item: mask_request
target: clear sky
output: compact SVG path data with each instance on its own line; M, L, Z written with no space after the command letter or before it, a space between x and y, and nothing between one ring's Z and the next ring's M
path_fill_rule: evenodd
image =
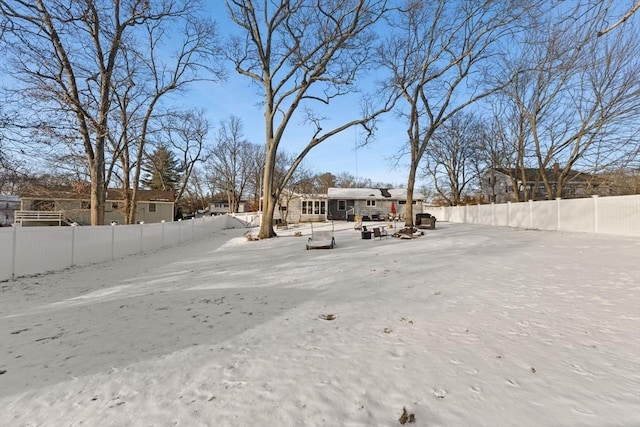
M375 139L368 146L356 148L360 130L349 129L316 147L305 158L304 167L316 173L330 172L335 174L346 172L358 177L398 185L406 185L407 169L401 161L398 167L393 159L402 147L402 143L406 140L405 126L390 112L380 119ZM229 65L227 81L220 83L201 83L193 87L189 94L189 102L206 111L211 125L217 127L219 122L233 115L241 118L244 125L245 137L252 142L264 144L264 130L263 109L259 104L261 100L257 86L247 77L240 75ZM304 125L300 116L291 122L280 147L285 151L297 155L309 140L312 130ZM359 104L357 96L332 103L328 118L336 125L345 121L359 118ZM208 2L205 7L217 24L220 36L223 40L236 30L236 26L230 21L223 0ZM213 127L211 135L216 133ZM330 129L329 125L322 128Z

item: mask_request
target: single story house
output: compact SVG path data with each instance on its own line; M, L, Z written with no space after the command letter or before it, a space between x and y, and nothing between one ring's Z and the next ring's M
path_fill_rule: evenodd
M216 198L211 201L209 207L209 211L212 215L216 215L232 213L230 207L228 200L225 197L224 199L220 198ZM247 211L247 201L241 200L238 205L238 212L243 213Z
M40 225L68 225L74 223L82 225L90 225L90 193L87 184L73 187L61 186L52 189L32 188L20 193L20 209L15 212L15 221L21 225L27 226ZM174 220L175 195L173 191L149 190L138 190L137 195L136 220L140 222L150 223L169 222ZM105 209L105 224L116 223L125 224L124 204L124 192L120 189L108 189L106 194Z
M327 195L323 194L302 194L291 191L284 190L280 197L274 213L274 219L276 223L296 223L313 221L314 222L323 221L327 220Z
M406 215L407 189L363 188L329 188L327 193L328 207L328 218L335 220L346 220L353 221L356 216L362 216L364 220L382 220L394 216L399 219L404 219ZM413 214L422 213L424 197L421 193L414 191L412 205Z
M0 194L0 227L4 227L11 226L14 221L14 212L20 209L20 198L16 195Z

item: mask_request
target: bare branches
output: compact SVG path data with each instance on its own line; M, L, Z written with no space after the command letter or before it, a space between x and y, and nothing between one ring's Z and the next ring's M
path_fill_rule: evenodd
M371 110L360 119L347 119L341 124L328 126L322 116L313 112L312 105L327 105L337 98L354 91L358 75L371 62L375 36L373 28L387 12L386 0L333 0L318 2L299 0L281 0L262 2L259 6L250 0L227 0L226 4L232 19L243 31L243 36L234 38L228 55L239 73L248 77L260 85L265 107L266 158L264 180L265 215L259 237L271 237L275 234L271 226L276 197L312 148L350 127L367 124L380 114L389 110L393 105L392 99L383 100L379 109ZM306 122L313 124L309 140L284 175L282 183L276 183L274 178L279 146L292 119L298 111L304 111Z
M391 30L385 44L379 51L381 66L389 70L393 76L388 85L401 93L406 108L402 112L407 122L408 150L410 157L407 199L408 212L406 226L412 226L411 202L418 166L438 129L453 117L471 105L497 92L504 83L489 78L492 58L501 53L501 43L507 43L518 30L522 17L537 7L538 2L465 0L454 2L441 0L428 2L409 1L390 23Z
M626 21L636 12L640 9L640 1L639 1L634 5L632 6L630 10L623 15L619 20L605 29L597 33L597 36L600 37L604 35L612 30Z
M214 60L219 53L213 25L197 16L197 0L179 0L160 2L141 0L116 1L100 0L73 1L53 0L18 1L0 0L0 16L3 35L1 42L7 53L7 70L17 82L24 96L15 102L33 102L28 106L42 118L43 128L55 129L58 137L69 142L68 149L73 152L80 141L91 174L92 196L92 224L102 224L104 217L104 191L108 184L105 160L110 144L114 148L111 158L126 162L124 155L133 141L138 141L138 154L144 143L145 130L154 110L162 97L197 80L222 78L222 70ZM174 37L172 45L178 47L173 57L161 49L168 36ZM122 120L114 127L113 114L120 114ZM108 176L116 172L112 162ZM129 168L122 166L121 172L128 174ZM128 183L127 178L121 175L122 181Z

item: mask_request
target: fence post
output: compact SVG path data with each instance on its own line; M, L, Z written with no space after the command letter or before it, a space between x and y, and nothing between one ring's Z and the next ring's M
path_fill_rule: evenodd
M508 207L507 212L507 226L510 227L511 227L511 201L508 201L507 204Z
M592 195L593 201L594 217L593 215L594 221L594 233L598 233L599 227L599 223L598 225L599 220L598 211L598 195Z
M165 220L162 220L161 222L162 226L161 235L161 247L164 247L164 243L165 237L164 238L165 228Z
M14 279L15 275L16 254L17 244L17 227L15 223L13 225L13 229L12 256L11 277L12 281Z
M71 224L71 265L69 266L73 267L75 264L75 232L76 226L73 224Z
M556 216L556 231L560 231L561 221L560 215L561 211L561 199L562 198L558 197L556 199L557 204L556 205L556 211L557 209Z
M533 201L531 198L529 201L528 199L529 205L529 223L528 227L529 229L533 229Z
M140 248L139 253L142 253L143 251L143 233L144 221L140 221Z
M493 202L491 202L491 225L494 226L495 226L495 203Z
M115 222L112 222L111 225L112 229L111 227L111 259L113 262L115 258L114 257L115 249L114 251L115 241L115 226L116 226Z

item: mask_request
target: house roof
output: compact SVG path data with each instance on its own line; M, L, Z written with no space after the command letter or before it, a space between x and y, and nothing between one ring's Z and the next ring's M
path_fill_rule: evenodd
M535 181L540 175L540 169L536 168L496 168L495 171L514 178L520 179L522 175L522 171L524 171L526 181L531 182ZM570 182L585 182L593 178L591 175L570 169L567 175ZM554 168L548 168L543 170L545 174L551 182L555 182L556 175L558 174Z
M15 195L4 194L0 194L0 201L5 202L19 202L20 200L19 196Z
M76 200L90 200L90 187L87 185L78 185L76 186L59 186L46 188L38 186L31 186L24 188L20 191L20 197L25 198L38 198ZM173 191L153 190L145 190L139 189L137 193L137 198L138 202L144 201L151 202L175 202L175 194ZM108 201L119 201L124 200L124 194L122 189L108 189L105 198Z
M406 189L398 188L399 189L371 188L328 188L327 193L328 199L347 199L370 200L406 200L407 194ZM414 192L413 197L414 200L423 200L424 196L418 192Z

